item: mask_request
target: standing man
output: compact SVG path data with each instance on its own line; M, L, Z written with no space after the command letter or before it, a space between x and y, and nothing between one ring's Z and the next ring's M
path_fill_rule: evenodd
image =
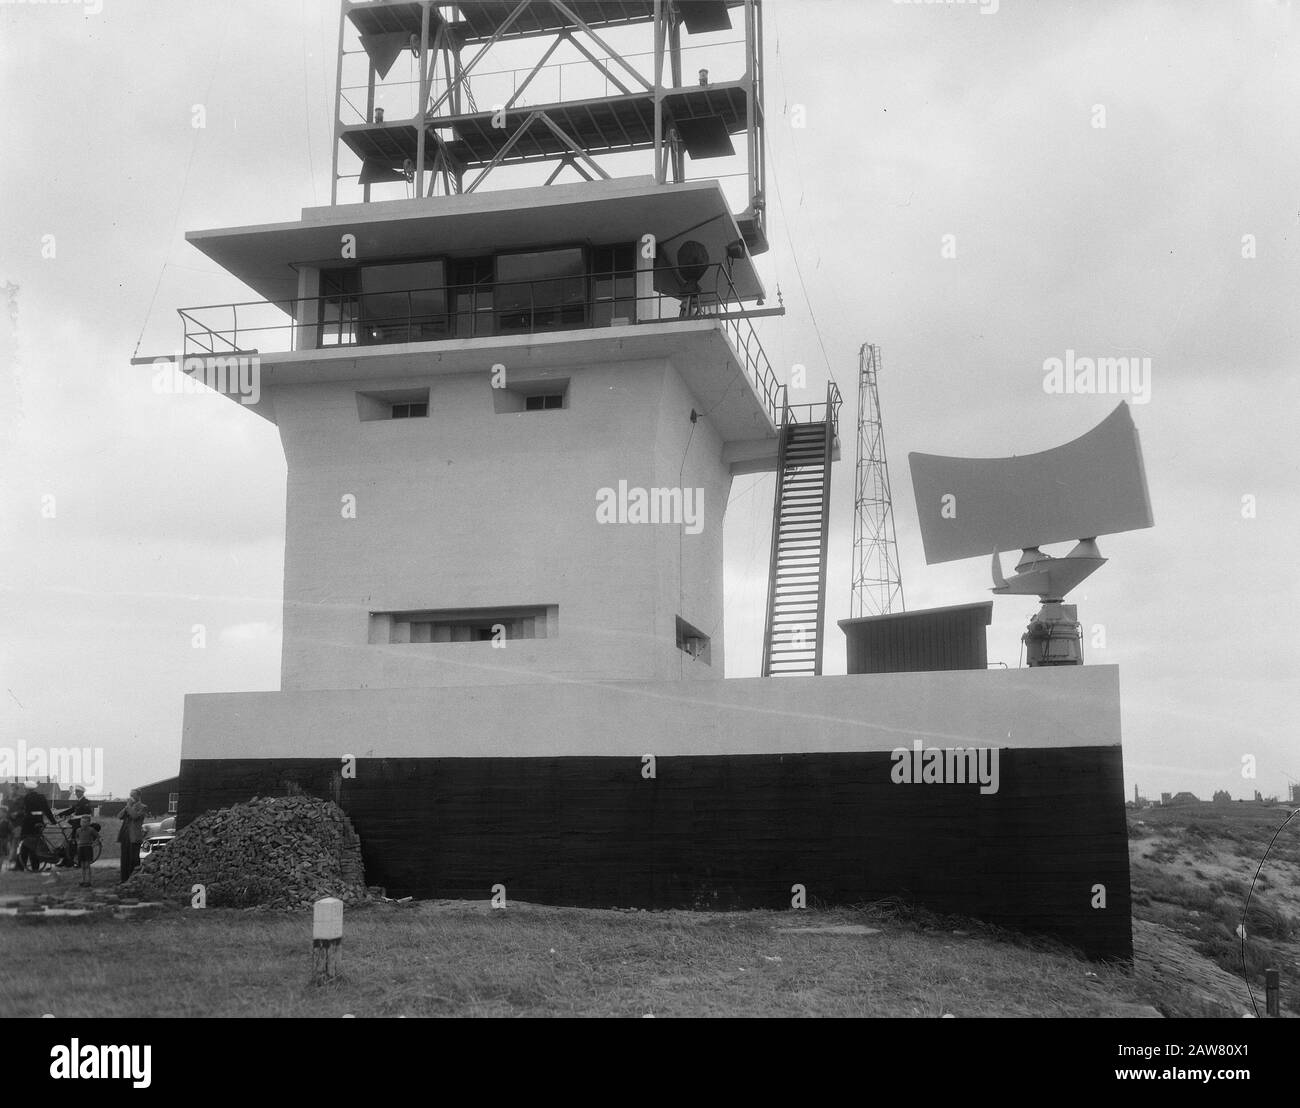
M48 799L39 791L36 782L26 782L26 795L22 799L23 817L21 831L21 841L18 854L19 869L29 864L32 871L36 872L41 864L37 842L41 837L45 822L55 823L59 822L51 809Z
M58 813L61 820L72 816L79 824L81 815L93 816L93 804L85 798L85 789L81 786L75 786L73 790L72 802L70 807Z
M0 866L10 860L10 850L12 835L12 829L9 794L7 787L0 794Z
M118 836L121 852L121 881L125 882L139 865L139 857L140 847L143 840L143 823L148 811L141 799L140 789L133 789L130 793L130 799L118 814L118 818L122 821Z
M12 870L17 871L23 868L19 859L19 849L21 841L21 828L25 813L23 809L21 793L21 786L14 784L8 788L8 817L10 826L9 847L7 861Z

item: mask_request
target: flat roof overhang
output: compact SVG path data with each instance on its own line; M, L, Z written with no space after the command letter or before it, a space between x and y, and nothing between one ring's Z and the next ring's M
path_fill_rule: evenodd
M361 262L435 255L482 255L565 244L639 241L644 234L653 234L663 250L673 251L690 238L704 244L711 262L726 262L728 245L743 237L719 184L715 179L659 185L649 177L635 177L425 198L306 208L298 222L188 232L185 239L267 301L286 301L298 297L298 268L339 266L344 233L356 236L356 258ZM741 301L763 299L764 287L747 252L733 262L732 278Z
M961 604L856 617L839 620L837 624L842 630L866 624L894 622L908 622L938 615L955 615L959 613L980 613L986 626L990 625L992 620L993 600L986 600Z
M349 346L258 355L262 398L252 409L274 423L274 388L337 382L368 384L469 373L481 373L488 384L487 366L506 364L513 380L526 381L532 375L584 366L655 360L670 360L691 390L703 413L726 445L726 456L740 473L775 468L778 434L763 401L718 322L700 318L542 334L515 335L361 347Z

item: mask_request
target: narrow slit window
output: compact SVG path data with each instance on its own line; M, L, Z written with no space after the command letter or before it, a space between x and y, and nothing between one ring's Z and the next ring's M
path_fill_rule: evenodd
M429 412L429 389L415 389L391 390L371 392L357 392L356 397L359 418L363 421L383 421L397 419L426 418Z
M564 408L564 394L559 392L525 396L525 411L533 411L559 409Z

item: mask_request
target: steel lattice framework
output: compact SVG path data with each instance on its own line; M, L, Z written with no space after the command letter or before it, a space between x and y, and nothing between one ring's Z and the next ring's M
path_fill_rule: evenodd
M851 614L854 618L905 610L877 380L881 365L880 351L876 345L863 344L859 353L858 429L855 489L855 506Z
M587 181L627 175L626 162L610 168L610 157L641 152L657 184L688 180L690 165L709 159L730 159L723 173L694 172L696 177L745 178L747 192L736 218L751 255L764 252L764 143L761 8L757 0L479 0L444 5L430 0L343 0L340 19L332 203L339 203L339 183L354 182L367 202L375 185L402 185L416 197L472 193L501 167L553 162L549 185L565 171ZM685 56L725 69L724 79L710 79L707 66L684 76ZM622 32L625 45L620 50L609 41L612 32ZM507 70L491 68L503 51ZM406 66L394 65L409 52Z

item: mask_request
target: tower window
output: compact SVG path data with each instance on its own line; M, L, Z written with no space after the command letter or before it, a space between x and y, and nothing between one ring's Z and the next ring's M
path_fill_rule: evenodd
M513 640L555 638L558 632L558 607L545 605L521 608L493 608L383 612L371 612L370 643L421 644L492 642L497 643Z
M391 408L391 418L395 419L406 418L427 417L428 411L427 401L422 403L415 403L393 404Z
M380 421L394 419L426 418L429 411L429 388L358 392L356 396L359 418L363 421Z
M556 392L525 396L525 411L535 411L553 409L562 409L564 405L564 392Z
M491 388L494 411L498 414L503 414L565 409L569 407L569 378L542 377L529 380L511 381L506 388Z

